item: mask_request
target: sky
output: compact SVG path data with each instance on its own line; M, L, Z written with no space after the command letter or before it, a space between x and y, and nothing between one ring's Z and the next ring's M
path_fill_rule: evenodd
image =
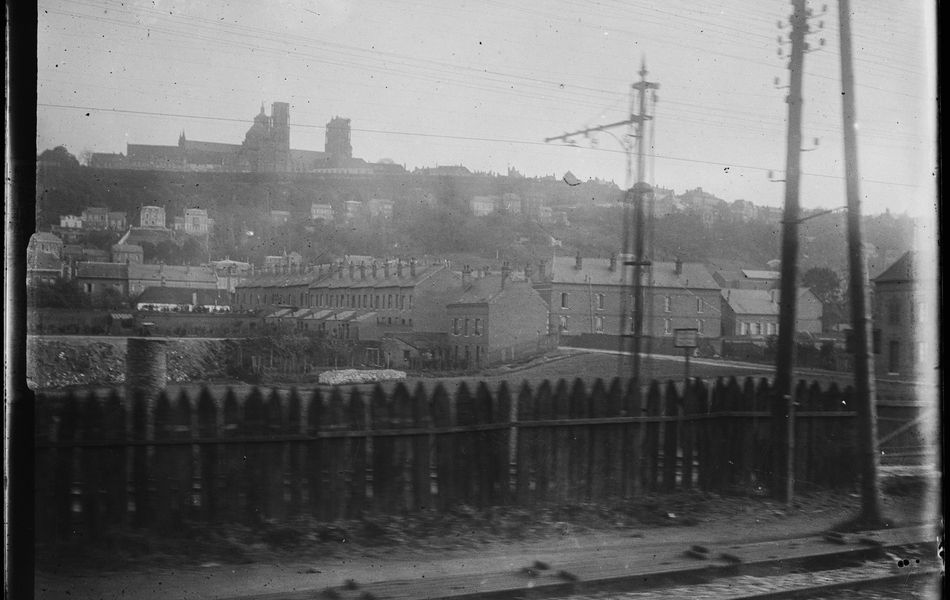
M648 81L658 83L645 180L680 193L699 187L728 201L744 199L759 205L782 206L785 194L783 180L786 156L789 2L725 0L719 2L622 0L307 0L202 0L40 0L38 18L37 151L62 145L79 157L92 152L126 152L126 143L175 145L182 130L192 140L240 144L262 104L290 103L291 148L323 151L326 122L336 116L351 119L353 155L374 162L386 158L412 168L462 164L474 171L507 173L509 166L528 176L575 174L580 180L599 178L627 186L624 126L567 144L544 139L629 118L631 85L645 62ZM929 218L936 205L936 65L934 4L921 0L852 2L861 191L866 215L891 211ZM812 2L810 48L805 58L801 205L806 208L845 206L841 94L837 3Z

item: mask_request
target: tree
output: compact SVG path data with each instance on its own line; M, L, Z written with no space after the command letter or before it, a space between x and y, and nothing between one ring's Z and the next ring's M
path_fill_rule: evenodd
M81 166L79 160L73 155L63 146L56 146L56 148L44 150L38 157L38 162L53 166L60 166L70 168L77 168Z
M822 321L823 330L827 331L845 319L849 313L843 287L843 282L835 271L827 267L813 267L804 273L801 282L802 286L810 288L823 304Z
M90 303L89 298L79 287L75 280L66 280L60 279L52 283L38 283L31 285L28 291L29 305L33 308L87 308Z

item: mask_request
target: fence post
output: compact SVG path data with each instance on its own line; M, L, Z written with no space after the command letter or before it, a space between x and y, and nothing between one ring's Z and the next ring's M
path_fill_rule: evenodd
M699 401L699 394L701 390L699 379L687 382L684 388L683 409L682 413L684 417L681 440L682 450L682 487L687 490L692 489L694 472L694 455L696 448L696 435L697 427L696 422L689 419L701 413L701 405Z
M631 423L622 427L624 431L623 440L623 455L626 468L623 474L624 487L623 492L630 496L639 496L643 491L644 473L642 461L643 454L644 424L640 423ZM644 415L643 399L639 383L636 378L630 378L627 383L627 388L623 400L623 406L624 414L631 417L640 417Z
M346 442L345 449L345 462L349 466L348 499L346 515L350 518L358 518L363 515L367 501L367 438L365 434L367 430L367 423L366 418L367 408L357 388L353 386L346 409L344 421L349 430L356 432L363 432L365 436L349 438Z
M171 478L173 474L173 453L170 445L157 444L154 451L154 471L155 492L150 523L158 531L167 531L172 528L171 510L172 506L172 495ZM154 439L157 443L171 439L174 425L170 403L164 391L159 393L154 410Z
M264 473L267 487L264 499L264 509L263 513L266 518L283 518L286 514L284 502L285 482L285 468L284 455L287 444L283 442L274 442L265 444L264 451ZM266 422L266 436L282 436L286 430L286 424L281 399L278 391L275 387L271 392L266 408L265 416Z
M456 487L458 494L457 502L465 505L476 506L478 501L476 484L478 459L475 455L476 449L475 434L471 432L463 432L454 435L454 468L457 472ZM469 391L467 384L463 381L458 387L455 398L455 424L459 426L470 426L476 423L475 401Z
M645 479L646 488L651 491L656 491L658 482L659 445L660 441L660 422L650 422L646 424L646 429L644 453L646 458ZM661 415L661 393L659 383L655 380L650 383L647 394L646 405L646 416L651 417L657 417Z
M348 439L340 437L332 437L321 440L320 467L321 479L323 483L321 487L321 513L326 521L331 521L344 517L346 513L347 501L346 468L346 450ZM341 432L350 429L347 417L348 406L339 387L334 387L324 408L321 421L321 432Z
M133 486L133 495L135 511L134 516L134 524L138 527L146 527L152 518L152 511L153 507L150 501L149 483L150 479L149 460L148 461L149 448L144 445L136 445L133 450L132 474ZM131 396L132 408L132 439L141 442L148 440L148 402L146 398L137 395Z
M589 426L582 425L568 427L569 441L569 497L573 501L578 503L587 502L589 498L590 469L590 439ZM569 403L569 419L587 419L590 415L590 398L587 393L582 379L578 377L573 382Z
M490 436L497 453L497 458L495 463L496 475L495 491L493 504L500 505L509 504L511 499L511 465L513 457L513 447L512 428L508 427L494 432ZM506 381L502 381L499 385L495 394L494 415L494 423L511 424L513 408L511 398Z
M101 493L104 484L103 461L105 448L86 447L81 449L81 473L82 481L81 490L82 496L81 513L84 524L84 534L89 538L98 537L101 527L102 498ZM80 406L80 430L84 441L98 442L104 439L102 414L99 402L94 392L90 391Z
M678 429L680 424L678 420L670 420L665 423L663 435L663 490L670 493L676 489L677 458L678 448ZM667 382L665 397L665 416L676 419L679 415L680 398L674 382L671 380Z
M244 457L242 445L236 444L225 444L222 450L221 468L223 481L221 483L221 507L218 512L230 522L234 522L245 518L245 506L246 500L243 495L245 477L244 472ZM233 389L229 387L226 391L223 408L223 435L225 439L238 437L243 434L240 425L239 404Z
M571 449L571 434L569 427L558 424L554 429L554 443L552 447L554 474L553 480L554 484L554 499L557 504L564 505L568 503L571 498L571 485L570 476L572 472L571 463L572 456ZM559 379L555 388L553 400L554 420L562 421L570 418L570 397L565 379Z
M373 504L377 512L392 512L396 500L394 492L394 463L395 441L392 436L375 436L371 438L372 448ZM373 431L392 429L392 406L381 386L377 383L374 387L371 398L370 407L370 420L369 429Z
M438 507L441 511L449 511L457 500L456 482L457 474L453 467L453 435L443 433L435 435L435 457L437 481ZM448 427L452 426L452 419L450 399L442 383L437 383L433 393L431 409L433 424L436 428Z
M532 485L537 486L537 473L538 469L536 460L537 446L537 438L532 427L518 427L515 434L516 440L516 474L515 493L518 504L522 506L531 506L537 493L532 493ZM535 407L533 391L527 381L523 381L517 400L517 422L522 423L535 420Z
M412 450L413 461L412 472L412 484L413 492L411 508L417 511L432 508L432 434L414 436ZM416 387L412 398L410 410L411 410L413 426L422 429L430 429L432 425L430 406L424 385L420 381Z
M311 440L306 443L304 471L307 483L307 498L309 509L309 514L315 519L324 520L322 497L325 492L325 486L322 473L322 440ZM307 425L306 432L309 437L322 430L324 407L323 399L319 390L315 389L310 398L307 410Z
M622 496L624 489L624 481L627 471L627 464L631 458L623 452L623 436L625 427L621 425L609 425L601 428L603 432L604 451L603 458L603 493L605 499L615 500ZM604 417L620 417L626 415L623 405L623 391L620 377L614 377L611 382L604 401Z
M737 463L740 476L740 483L746 486L752 486L756 458L755 449L755 433L756 421L754 416L753 418L745 418L741 420L741 437ZM756 411L755 404L756 392L754 379L748 376L743 384L738 411Z
M105 481L105 515L110 525L123 527L127 522L128 499L127 494L128 479L127 474L127 449L125 445L119 445L106 449L102 467ZM126 412L118 392L114 388L110 393L104 406L104 421L105 437L107 441L122 443L128 439L126 417Z
M246 502L246 518L251 522L259 522L263 516L264 504L267 492L267 481L265 475L264 449L262 443L244 443L245 464L244 468L245 478L243 483ZM261 391L255 386L251 390L244 404L242 430L243 436L258 438L264 436L266 429L266 416Z
M295 517L301 514L302 507L303 473L301 456L304 444L300 442L291 442L287 444L288 448L289 503L288 510L289 515ZM290 391L287 407L287 432L293 435L301 435L302 429L301 400L297 388L293 386Z
M536 444L534 453L535 475L535 489L534 500L538 502L546 502L552 500L554 495L553 488L556 483L556 457L554 452L555 434L555 428L548 426L531 428ZM534 402L534 411L535 419L542 421L554 419L553 391L549 380L545 379L539 386Z
M590 445L589 462L587 469L589 476L589 489L588 501L604 502L608 495L606 491L608 483L611 479L611 466L608 459L610 438L611 432L607 429L613 426L595 425L590 428ZM590 418L615 417L609 412L607 393L602 379L598 378L595 382L590 395Z
M498 453L492 442L492 432L480 431L472 434L474 446L473 459L474 472L470 475L475 479L477 486L475 492L478 506L485 507L494 505L494 487L497 480ZM480 425L486 425L494 422L493 408L494 398L486 383L483 381L478 384L473 404L473 424Z
M393 475L391 482L393 499L392 507L398 511L408 509L414 506L413 476L414 468L413 444L415 436L401 435L393 439L393 452L391 456ZM409 429L415 426L412 413L413 409L408 390L403 382L398 382L393 392L391 408L391 426L396 429Z
M755 472L755 482L758 487L774 485L772 448L771 437L771 416L766 417L757 417L753 418L754 436L753 446L755 454L754 468ZM772 392L768 378L761 377L756 388L754 403L754 410L758 413L770 413Z
M219 477L218 464L218 444L206 443L199 446L201 487L201 515L203 520L207 522L213 521L217 516L218 506L220 502L218 494ZM208 387L204 386L199 394L197 406L198 420L198 434L200 438L211 439L219 438L218 432L217 411L213 398Z

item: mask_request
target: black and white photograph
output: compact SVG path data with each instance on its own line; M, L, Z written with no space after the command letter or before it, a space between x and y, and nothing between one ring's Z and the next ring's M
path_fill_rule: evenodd
M7 129L27 150L7 152L7 391L7 521L26 533L7 534L7 557L27 558L33 568L4 568L8 596L15 575L41 600L566 599L712 598L929 599L943 596L944 560L937 3L928 1L368 0L37 0L34 65L28 65L31 128L7 112Z

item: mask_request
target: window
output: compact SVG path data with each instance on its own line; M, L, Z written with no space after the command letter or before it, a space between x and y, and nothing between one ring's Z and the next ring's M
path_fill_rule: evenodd
M412 299L413 299L412 295L409 295L409 307L408 305L409 310L412 310Z
M900 342L895 340L889 342L889 349L888 372L891 373L900 373Z
M749 335L750 332L749 323L745 322L740 322L740 334L743 335Z
M761 335L762 331L762 324L759 322L755 323L754 324L754 334L757 335Z
M672 297L668 296L667 296L665 297L664 298L664 312L669 313L672 311Z
M410 351L408 350L404 350L403 353L403 358L405 362L409 362L410 360Z
M481 319L479 318L475 318L474 321L474 335L481 335Z
M664 334L671 334L672 332L672 319L664 319Z
M704 334L704 321L703 319L699 319L698 318L697 323L698 334Z
M767 331L769 335L773 335L775 334L776 324L771 322L767 324Z
M454 348L454 356L456 360L459 358L460 354L460 347L456 345Z
M604 329L604 318L600 316L595 317L595 331L598 333L603 333Z
M565 309L569 307L568 300L568 293L561 293L561 308Z
M569 317L565 316L561 316L560 319L560 331L563 332L567 332L569 328Z
M605 294L600 293L602 294L597 294L597 309L600 310L604 310L605 308Z
M888 324L893 325L899 325L901 320L901 304L899 300L893 300L888 303Z
M475 357L476 363L480 364L481 360L481 347L476 345L475 350Z
M453 335L459 335L459 318L454 318L453 321Z
M464 354L466 362L470 360L471 356L470 346L466 345L465 348Z
M468 336L469 334L469 318L465 318L464 321L464 331L463 335Z
M703 313L704 311L704 302L702 298L697 298L696 301L696 312L699 313Z
M388 317L387 322L388 325L392 325L392 317Z
M405 295L400 295L400 310L405 310L406 306L406 304L405 299L406 299Z
M387 308L392 310L393 306L393 295L389 293L387 303Z

